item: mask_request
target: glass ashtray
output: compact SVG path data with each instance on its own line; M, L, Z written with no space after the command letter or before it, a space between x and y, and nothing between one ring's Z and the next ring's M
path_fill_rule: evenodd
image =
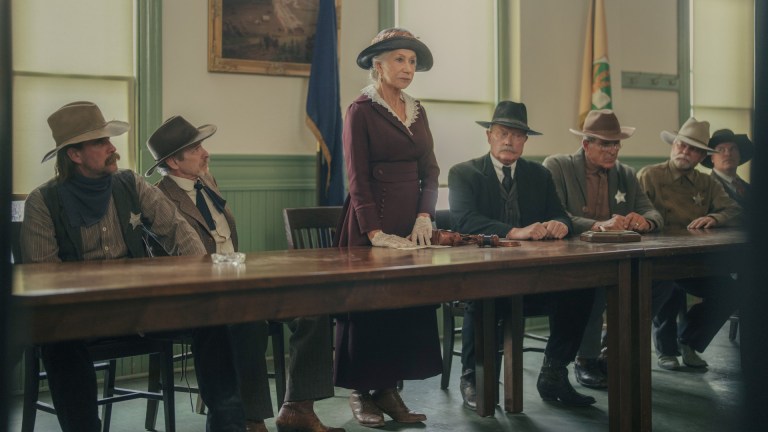
M212 262L215 264L240 264L244 263L246 259L246 255L243 253L236 252L234 253L227 253L221 254L215 253L211 255Z

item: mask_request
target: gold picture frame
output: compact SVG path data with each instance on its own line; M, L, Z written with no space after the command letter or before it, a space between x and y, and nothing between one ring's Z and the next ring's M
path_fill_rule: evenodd
M309 76L312 59L312 48L315 33L319 0L209 0L208 49L208 72L248 73L284 76ZM340 17L341 0L335 0L337 29L337 42L340 34Z

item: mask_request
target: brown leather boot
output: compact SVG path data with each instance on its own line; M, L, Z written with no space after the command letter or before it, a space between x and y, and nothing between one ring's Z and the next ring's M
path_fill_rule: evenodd
M265 425L263 421L264 420L246 420L245 424L246 426L246 432L268 432L268 430Z
M313 408L314 402L313 400L301 401L285 402L280 409L277 417L275 423L278 432L346 432L341 428L333 428L323 425L315 413Z
M405 405L396 389L392 388L393 389L375 390L371 396L374 403L379 408L397 422L402 423L413 423L424 422L428 418L424 414L412 411Z
M353 415L358 422L360 424L367 427L380 427L385 425L383 414L373 401L370 394L367 392L352 391L349 398L349 404L352 410Z

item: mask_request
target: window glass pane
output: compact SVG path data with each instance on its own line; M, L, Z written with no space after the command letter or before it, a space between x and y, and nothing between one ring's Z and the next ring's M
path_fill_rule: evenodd
M420 0L418 1L399 1L397 6L398 16L398 25L411 31L429 47L433 55L434 65L430 71L418 74L407 91L416 97L460 101L479 101L486 102L495 100L495 73L494 10L492 1L440 0Z
M754 27L754 0L698 0L692 3L693 21L692 31L693 43L692 79L693 85L693 104L700 106L714 106L747 108L752 106Z
M13 121L14 121L13 140L14 149L13 156L14 175L13 184L14 193L28 193L54 175L54 159L40 164L44 155L55 146L47 121L48 116L67 103L82 100L94 102L99 106L106 120L120 120L132 123L130 102L131 82L120 80L83 79L25 76L16 76L14 80ZM122 157L119 166L124 169L134 166L134 156L128 144L133 131L111 139Z
M27 71L70 74L133 76L133 0L69 0L63 1L41 0L14 0L12 4L13 40L13 68L17 71Z
M492 103L486 104L462 104L433 101L428 101L423 103L428 115L429 122L435 145L434 150L441 171L439 180L441 184L448 184L448 171L454 165L481 156L489 151L488 145L483 127L479 125L474 121L487 121L492 118L494 107Z

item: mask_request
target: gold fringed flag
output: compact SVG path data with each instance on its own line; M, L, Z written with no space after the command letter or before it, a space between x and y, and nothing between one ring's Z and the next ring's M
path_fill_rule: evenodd
M590 0L590 6L586 31L585 45L582 70L582 79L580 96L578 125L580 130L588 111L595 109L612 109L612 102L608 56L607 37L604 0Z

